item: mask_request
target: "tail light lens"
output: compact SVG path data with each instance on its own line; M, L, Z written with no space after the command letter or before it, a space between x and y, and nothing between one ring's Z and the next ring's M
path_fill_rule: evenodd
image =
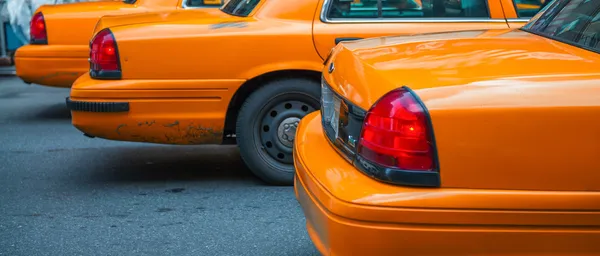
M396 185L427 187L437 187L441 185L434 135L431 120L427 110L416 94L407 87L398 88L384 95L367 111L336 94L323 76L322 81L321 117L324 133L338 153L355 166L359 171L379 181Z
M90 47L90 73L91 77L101 79L121 79L121 70L119 56L116 41L112 33L109 29L104 29L97 33L92 40Z
M365 117L357 150L359 156L380 167L396 169L404 171L433 172L437 170L432 128L429 116L424 106L408 87L402 87L388 93L376 102L367 113Z
M47 37L47 33L45 21L43 14L41 12L37 12L32 18L30 25L30 44L47 44L48 42Z

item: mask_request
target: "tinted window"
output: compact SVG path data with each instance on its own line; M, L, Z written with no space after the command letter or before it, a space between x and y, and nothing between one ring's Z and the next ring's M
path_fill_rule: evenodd
M215 6L219 6L222 4L222 0L185 0L185 3L186 7L196 7Z
M231 15L240 16L241 16L245 17L249 15L260 2L260 0L229 0L221 9L222 11Z
M546 4L550 2L552 0L513 0L517 14L519 18L530 18L537 14L541 8L543 8Z
M593 51L600 52L600 1L596 0L555 0L546 7L527 24L522 29L533 33Z
M329 10L328 17L331 18L357 19L366 18L485 18L489 17L489 13L487 5L487 0L332 0Z
M124 0L123 2L127 4L133 4L138 0Z

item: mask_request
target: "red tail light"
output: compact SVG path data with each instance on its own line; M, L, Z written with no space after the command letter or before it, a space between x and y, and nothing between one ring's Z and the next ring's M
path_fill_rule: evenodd
M360 156L373 163L386 168L392 168L407 171L415 171L430 172L436 170L435 151L433 140L433 134L428 113L423 105L408 88L404 87L390 92L383 96L366 114L357 151Z
M90 74L92 78L107 79L121 79L121 70L119 56L116 41L112 33L109 29L104 29L97 33L92 40L90 47Z
M43 14L41 12L37 12L32 18L30 25L30 43L33 44L47 44L47 33L45 21Z

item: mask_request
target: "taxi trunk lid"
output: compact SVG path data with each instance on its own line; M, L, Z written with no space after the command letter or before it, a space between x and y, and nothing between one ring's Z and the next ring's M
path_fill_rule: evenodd
M106 15L99 19L93 31L94 35L103 29L113 27L123 26L137 24L142 24L164 22L174 22L192 19L216 19L230 16L224 13L219 8L201 8L203 9L185 10L177 10L135 14L125 15Z

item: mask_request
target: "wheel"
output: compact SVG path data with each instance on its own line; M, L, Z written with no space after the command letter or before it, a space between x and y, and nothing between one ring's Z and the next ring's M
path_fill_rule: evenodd
M236 126L236 138L242 159L253 173L267 183L274 185L293 185L294 171L292 150L296 129L300 120L306 115L320 109L320 86L318 82L306 79L290 78L273 81L269 83L252 93L243 104L238 115Z

